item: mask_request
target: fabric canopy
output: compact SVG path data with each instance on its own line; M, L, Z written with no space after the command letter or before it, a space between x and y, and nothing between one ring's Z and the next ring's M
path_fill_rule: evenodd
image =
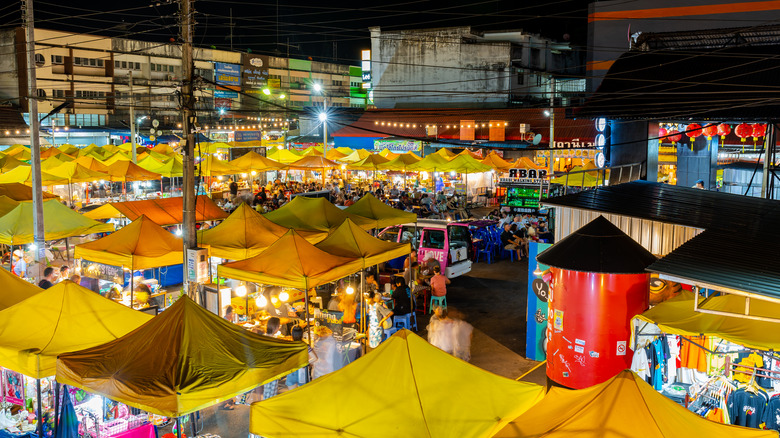
M150 169L152 172L158 173L162 176L170 178L175 177L179 177L183 176L183 162L181 158L177 155L171 158L170 158L165 161L160 163L157 167ZM153 159L155 158L150 156L146 160ZM151 162L150 165L154 165Z
M1 174L0 175L0 184L15 183L31 183L32 179L32 173L31 166L26 165L22 165ZM59 185L68 183L67 179L55 176L43 171L42 170L41 177L42 185Z
M540 386L504 378L482 370L442 351L408 330L401 330L364 357L337 371L333 372L295 390L251 405L250 433L275 438L296 437L489 437L511 419L524 412L540 399L543 391Z
M108 265L121 266L134 270L148 269L156 267L183 264L183 241L158 225L143 215L130 224L111 234L100 239L75 246L74 257L88 260Z
M58 166L66 162L61 160L56 157L52 156L44 159L42 156L41 163L41 169L43 170L47 170Z
M213 228L198 232L198 242L210 246L210 256L233 260L242 260L256 255L260 253L289 231L289 229L270 221L243 202L221 223Z
M48 172L53 175L65 179L70 183L89 182L104 180L109 178L107 174L99 171L92 170L74 161L70 161L49 169Z
M365 158L356 162L353 162L346 167L351 170L377 170L379 165L386 163L390 160L377 154L371 154Z
M694 311L694 292L682 291L680 295L659 304L634 318L655 324L666 333L688 336L697 336L701 334L718 337L743 346L763 350L780 350L780 339L777 335L778 324L774 322L747 319L734 316L712 314ZM721 296L714 296L705 301L700 297L700 309L744 315L745 309L745 297L728 294ZM750 301L749 312L751 316L777 318L780 313L780 304L766 301L758 301L754 299Z
M435 154L440 156L445 159L450 160L459 155L446 148L439 148L435 153Z
M482 163L474 158L469 154L462 154L464 155L459 155L451 160L443 170L452 171L459 173L475 173L488 172L494 169L490 166Z
M58 147L58 148L61 152L72 156L78 153L79 152L79 148L75 146L68 144L64 144Z
M210 155L200 161L196 165L197 168L196 173L202 176L209 176L209 177L241 173L241 171L225 161L220 160Z
M520 157L513 163L512 168L516 168L535 169L539 170L540 169L544 169L544 167L538 165L534 161L527 157Z
M6 172L15 168L22 165L26 165L26 163L18 159L11 155L2 155L0 158L0 171Z
M391 160L399 156L400 154L392 152L388 148L384 148L383 150L379 152L379 155L383 156L389 160Z
M176 154L176 152L172 147L167 144L158 144L151 149L151 151L165 155L172 156Z
M313 156L309 155L311 156L306 156L294 162L289 164L289 169L299 170L320 169L330 168L339 166L339 164L333 161L327 159L321 156Z
M308 363L307 345L302 342L292 342L254 334L211 313L184 295L164 312L126 336L92 348L60 355L57 361L57 381L69 384L149 412L171 417L176 417L200 410L247 391Z
M441 171L449 166L449 161L445 158L438 154L431 154L417 162L407 166L405 170L416 171Z
M17 201L28 201L32 200L32 188L27 185L19 183L7 183L3 184L0 184L0 195L6 196ZM44 191L43 196L44 199L53 199L58 198L58 196Z
M107 166L99 160L93 157L89 156L80 156L73 161L91 170L100 172L107 173Z
M508 170L513 168L513 163L505 160L497 155L494 151L491 151L485 158L480 161L482 163L488 165L497 170L504 171Z
M410 243L399 243L383 241L372 236L351 221L347 219L324 240L314 246L331 254L346 257L363 259L363 268L372 266L400 257L409 255L412 251Z
M593 187L599 185L601 178L595 175L596 172L583 172L584 168L577 166L569 170L569 173L552 178L550 183L566 185L570 187ZM579 172L577 173L570 173L572 172Z
M105 219L125 217L133 221L143 214L159 225L164 226L183 223L183 197L171 197L145 200L118 202L106 204L83 214L85 217L96 219ZM204 195L196 197L196 208L195 215L198 222L224 219L229 215L216 205L211 199Z
M629 436L640 436L648 438L677 437L728 437L732 438L753 437L777 437L777 432L726 425L703 418L664 396L627 369L606 382L582 390L571 390L553 387L544 399L508 424L494 437L535 437L556 438L560 437L597 438L621 438Z
M261 172L272 170L276 170L285 169L287 166L281 163L265 157L253 151L251 151L231 161L228 163L243 172L248 172L252 171Z
M418 162L422 160L414 154L408 153L410 154L401 154L387 162L379 165L378 168L382 170L387 170L406 171L409 166Z
M218 276L264 284L296 288L304 290L335 281L359 271L364 264L361 259L337 256L324 251L314 246L293 230L289 230L285 235L255 257L243 260L223 264L218 267Z
M366 230L374 228L374 221L357 215L348 213L335 206L324 198L310 198L303 196L296 196L289 203L278 209L263 215L274 223L285 227L300 230L327 232L344 222L348 218Z
M417 221L417 214L394 208L384 203L375 197L369 192L352 205L344 209L345 212L373 220L372 228L380 228L407 223L413 223Z
M15 208L21 203L14 200L9 197L4 195L0 195L0 217L1 217Z
M74 236L103 232L110 232L114 230L114 225L101 223L81 215L62 204L58 200L50 199L43 202L44 230L44 237L46 241L56 240ZM0 243L18 245L33 242L33 204L29 202L22 202L15 208L0 218Z
M153 317L107 299L70 281L66 280L0 312L0 365L33 378L49 377L55 375L56 359L60 354L100 345L127 334Z
M267 157L284 164L289 164L299 160L303 157L299 154L287 149L273 149L267 153Z
M323 147L319 146L310 146L302 151L300 155L310 155L323 156Z
M107 166L107 172L110 176L111 181L119 181L124 182L153 180L160 179L161 175L157 173L151 172L139 166L131 161L127 161L119 160Z
M150 155L137 161L137 165L151 172L160 173L155 171L155 169L163 165L163 161Z
M372 155L372 153L365 149L356 149L348 155L338 160L347 163L354 163L362 160Z
M0 268L0 284L2 284L3 290L0 294L0 310L3 310L27 299L44 290L13 274L6 269Z
M335 161L339 160L347 155L344 154L336 149L329 149L326 154L325 157L330 160Z

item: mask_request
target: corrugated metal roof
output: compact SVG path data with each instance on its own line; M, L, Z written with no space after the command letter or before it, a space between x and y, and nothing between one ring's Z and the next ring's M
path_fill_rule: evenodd
M738 47L768 45L776 45L780 38L780 26L774 25L710 29L699 29L687 31L652 33L641 33L637 38L636 42L632 45L634 49L643 51L660 49L679 50L721 49L725 47Z
M695 280L714 285L776 298L780 298L780 266L777 262L780 258L780 232L765 232L761 231L747 232L735 228L731 231L721 230L707 230L685 243L669 254L649 266L646 270L681 278Z
M631 51L623 54L611 67L598 89L576 113L577 117L605 117L615 119L690 120L732 120L761 121L778 120L780 116L780 86L776 81L780 68L780 45L755 46L708 50L681 50Z
M542 204L550 206L561 206L589 210L705 229L729 230L738 233L748 230L773 229L780 223L780 201L771 200L645 181L634 181L629 183L603 187L574 194L546 199Z

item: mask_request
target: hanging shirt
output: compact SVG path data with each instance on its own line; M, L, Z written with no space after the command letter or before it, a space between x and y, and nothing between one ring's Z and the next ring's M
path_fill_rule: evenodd
M669 350L666 346L666 341L660 338L658 338L653 342L654 352L653 384L655 389L660 391L662 389L664 382L666 367L666 358L664 354L665 349Z
M679 337L674 335L666 335L666 340L668 345L669 355L667 362L667 371L668 383L672 383L676 382L676 371L678 367L679 357Z
M766 429L779 430L780 432L780 397L776 396L770 399L767 405L767 408L764 413L763 421L766 425L765 426Z
M735 367L734 380L744 383L748 383L754 373L763 373L752 368L763 368L763 357L754 352L737 362L738 364L750 368Z
M707 370L706 351L697 345L706 346L707 341L706 336L694 336L682 340L680 352L681 360L681 366L687 368L695 369L702 372L706 372Z
M765 392L761 391L753 393L742 388L733 392L729 397L727 403L728 412L732 422L735 425L757 428L762 423L767 404L768 398Z
M634 353L631 366L631 370L635 372L639 377L646 380L650 378L650 367L646 351L643 347Z

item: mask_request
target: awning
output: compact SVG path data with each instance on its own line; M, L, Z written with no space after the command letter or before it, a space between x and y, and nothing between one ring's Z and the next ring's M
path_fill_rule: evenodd
M83 214L85 217L96 219L126 218L134 220L144 215L159 225L164 226L183 223L183 197L171 197L145 200L118 202L106 204ZM229 215L216 205L212 199L205 195L201 195L196 197L196 209L195 214L197 222L225 219Z
M552 387L544 399L513 420L494 437L531 437L560 438L567 437L590 438L614 438L632 436L641 436L647 438L688 437L728 437L732 438L751 437L777 437L777 432L721 424L701 417L663 395L627 369L606 382L582 390L574 390Z
M351 220L347 219L324 240L314 246L330 254L346 257L362 259L364 269L399 257L408 256L412 251L410 243L397 243L384 241L371 236L367 232L356 225Z
M57 381L81 388L146 411L170 417L182 416L216 404L277 378L308 363L307 345L302 342L292 342L255 334L211 313L184 295L164 312L119 339L79 351L60 355L57 361Z
M254 256L260 253L289 231L289 229L276 224L272 222L246 204L242 202L225 220L215 227L198 232L198 242L209 246L210 256L233 260L243 260Z
M55 199L50 199L43 202L44 230L44 240L49 241L75 236L104 232L114 232L114 225L101 223L84 216L72 210ZM18 206L0 218L0 243L17 245L31 243L33 239L33 202L21 202Z
M542 388L538 385L514 381L485 371L442 351L408 330L401 330L364 357L345 367L292 391L251 405L250 432L256 435L279 438L306 437L490 437L511 419L525 412L542 397Z
M106 265L121 266L134 270L148 269L156 267L183 264L183 244L182 239L175 236L152 221L145 216L141 216L130 224L107 236L97 240L75 246L74 258L81 258Z
M343 210L348 213L370 219L374 221L373 228L382 228L394 225L409 223L413 223L417 221L417 214L394 208L384 203L375 197L369 192L351 206Z
M127 334L151 319L151 316L105 298L68 280L66 280L0 312L0 365L33 378L49 377L55 375L56 357L64 353L100 345Z

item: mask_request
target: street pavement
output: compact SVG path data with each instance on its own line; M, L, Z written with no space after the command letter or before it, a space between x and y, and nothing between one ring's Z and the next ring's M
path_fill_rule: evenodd
M525 328L526 290L528 267L527 261L498 260L491 264L485 262L475 263L470 273L452 280L448 288L448 307L452 313L461 313L464 320L473 325L475 329L472 342L472 364L493 373L514 379L524 376L521 380L545 385L544 365L534 369L539 363L524 358L526 332ZM226 438L243 438L248 437L249 407L237 405L233 411L220 410L217 406L202 411L202 424L199 428L201 435L208 433ZM421 316L418 320L418 333L425 338L428 316ZM184 430L189 437L190 425L185 425ZM170 431L170 427L161 430L160 436ZM280 384L280 391L285 390Z

